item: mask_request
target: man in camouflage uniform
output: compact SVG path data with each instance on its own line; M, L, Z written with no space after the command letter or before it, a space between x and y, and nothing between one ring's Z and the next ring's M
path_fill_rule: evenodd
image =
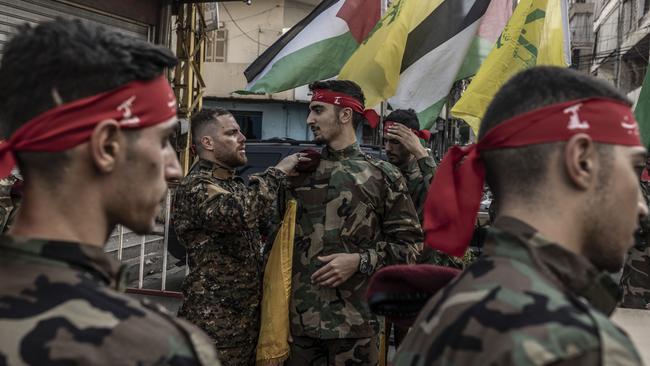
M378 360L378 344L379 320L370 311L364 298L369 278L378 269L389 264L413 262L421 247L422 235L416 212L409 196L405 181L397 169L389 164L362 153L355 137L355 125L364 122L363 109L364 96L359 86L352 82L336 80L312 83L309 88L314 92L307 121L316 141L327 145L322 151L320 163L314 172L292 178L286 195L298 201L293 267L292 293L290 311L292 342L288 365L375 365Z
M389 162L398 167L406 181L409 194L415 206L421 225L423 221L423 210L429 188L437 167L433 158L422 145L419 138L415 133L420 127L417 115L413 109L405 110L399 109L392 112L385 118L384 145ZM424 263L448 266L462 269L463 261L435 250L429 246L425 246L417 260L418 263Z
M623 290L623 297L621 301L621 307L637 309L650 309L650 216L646 216L640 220L640 229L635 235L635 245L629 250L621 279L621 286ZM650 205L650 181L640 180L640 187L646 203ZM647 158L645 170L647 172L650 167L650 157Z
M191 122L193 142L199 158L176 190L172 210L172 219L180 241L187 249L190 271L183 284L184 301L178 314L205 330L214 340L219 358L224 365L254 365L257 340L260 324L260 308L264 262L262 256L262 236L273 213L272 208L278 192L301 157L292 154L262 174L251 175L249 187L235 173L235 168L246 164L245 138L231 113L222 109L204 109L193 117Z
M219 365L210 341L199 329L158 307L141 303L119 292L125 282L117 263L103 251L103 245L116 224L123 224L141 235L152 230L158 204L166 195L167 179L180 179L180 165L167 139L177 123L173 93L163 74L164 70L175 65L176 59L169 50L76 20L57 19L34 27L25 25L5 47L0 72L0 118L7 140L0 145L0 175L7 177L15 162L26 179L22 206L8 235L0 237L0 365Z
M641 361L629 338L607 318L617 305L618 287L604 271L614 272L622 266L624 255L631 245L638 215L647 215L648 208L641 199L635 169L643 165L645 151L634 132L638 133L626 97L606 83L571 70L552 67L536 67L514 76L495 96L483 118L479 135L478 158L471 147L462 151L471 155L456 155L454 160L441 162L432 186L456 174L459 179L473 182L476 192L463 192L480 198L482 182L474 164L485 164L487 183L499 199L497 218L489 232L483 255L428 302L392 360L395 365L641 365ZM472 231L470 213L462 213L464 234L450 237L458 245ZM425 226L434 242L442 232ZM445 212L457 230L458 216ZM576 121L587 129L571 130ZM493 141L505 141L517 147L506 147ZM622 102L591 99L596 96ZM454 204L467 205L470 201L462 200ZM543 139L539 137L542 130L548 133Z

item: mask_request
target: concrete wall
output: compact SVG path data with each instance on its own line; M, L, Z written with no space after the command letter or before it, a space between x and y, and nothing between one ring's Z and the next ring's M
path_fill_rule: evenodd
M254 0L250 6L242 2L218 2L220 19L228 33L227 38L227 51L226 62L204 62L204 78L206 82L206 96L224 98L232 97L231 92L244 89L246 82L243 72L249 64L253 61L283 34L283 30L294 25L314 9L314 5L294 0ZM294 91L289 91L272 95L269 99L294 100ZM259 97L251 96L245 96L241 98L259 99ZM261 97L266 100L270 97Z
M268 139L276 137L285 138L289 138L297 140L311 140L312 136L306 125L306 120L308 113L308 104L304 103L286 102L259 102L247 100L236 99L204 99L203 103L204 107L218 107L227 109L233 111L257 111L263 113L262 126L262 139Z

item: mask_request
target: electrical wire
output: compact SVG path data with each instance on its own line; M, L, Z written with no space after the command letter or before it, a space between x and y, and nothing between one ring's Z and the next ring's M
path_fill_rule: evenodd
M221 4L234 25L244 36L253 42L257 44L268 48L270 46L256 40L246 33L233 18L230 12L225 4Z

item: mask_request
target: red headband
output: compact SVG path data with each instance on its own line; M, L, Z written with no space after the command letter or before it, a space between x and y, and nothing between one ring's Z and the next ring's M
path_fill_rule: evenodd
M493 149L510 148L568 140L574 135L580 133L588 134L593 141L609 144L631 146L641 146L637 122L629 106L621 102L605 99L595 98L550 105L512 118L494 127L476 144L465 147L453 146L441 162L427 195L424 212L425 243L432 247L456 256L462 256L469 245L478 211L484 185L485 167L480 157L480 152Z
M7 177L15 165L15 151L43 152L57 152L67 150L88 140L97 124L102 121L109 119L117 120L121 127L127 129L140 129L161 123L176 115L176 99L165 77L161 76L149 81L133 81L113 90L60 105L37 116L22 126L6 141L0 143L0 177Z
M356 99L345 94L324 89L315 89L313 93L311 101L316 101L335 105L343 107L349 107L355 112L362 114L368 120L369 124L372 128L376 128L379 123L379 115L372 109L365 110L364 105Z
M414 134L420 138L426 140L424 141L429 141L429 140L431 136L431 132L427 130L424 130L410 129ZM392 121L386 120L388 121L384 121L384 135L388 132L388 128L389 128L394 125L400 123L398 122Z

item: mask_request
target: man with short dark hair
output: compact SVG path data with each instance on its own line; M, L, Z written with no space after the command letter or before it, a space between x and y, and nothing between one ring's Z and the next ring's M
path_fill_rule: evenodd
M176 190L172 207L172 219L180 241L187 249L190 271L183 284L184 301L178 314L199 326L213 338L221 362L225 365L254 365L255 361L258 332L260 328L260 306L264 265L262 236L266 231L278 192L284 185L287 174L293 174L295 165L305 158L298 154L290 155L263 173L251 175L249 187L235 174L235 169L246 164L245 138L232 114L226 110L207 108L194 115L191 122L193 144L199 158Z
M485 179L499 201L496 222L490 228L483 255L428 302L396 354L394 365L642 365L641 361L630 339L607 318L617 305L619 289L606 272L616 272L621 268L625 254L632 244L639 217L647 215L648 209L640 193L638 177L644 165L645 150L640 144L638 127L626 97L606 83L572 70L553 67L538 67L521 72L505 84L495 96L484 116L476 145L463 148L453 147L442 161L432 184L432 190L446 189L446 195L431 195L427 198L424 225L427 243L456 255L462 254L469 242L479 206Z
M121 293L125 282L118 264L103 251L104 243L117 224L123 224L142 236L152 230L159 204L167 192L167 179L180 179L180 166L168 139L177 123L175 98L163 72L177 63L170 50L75 20L58 19L35 26L23 26L4 48L0 69L0 118L7 140L0 144L0 177L7 177L16 163L25 179L23 203L8 235L0 237L0 348L0 363L10 365L46 365L63 364L86 365L218 365L209 339L196 328L158 307L143 304Z
M423 223L423 208L429 188L437 167L434 160L421 143L419 139L430 140L430 131L420 130L419 119L414 110L399 109L391 112L384 120L384 145L389 162L399 168L406 181L409 193L417 211L419 220ZM427 246L422 251L416 262L443 265L462 269L463 264L462 260L438 252Z
M381 267L391 264L413 262L421 246L422 232L404 180L398 170L390 164L362 153L356 139L355 126L369 118L379 118L374 112L364 109L364 96L359 86L352 81L333 80L313 83L309 87L313 94L307 124L313 133L316 142L325 144L319 164L313 172L292 178L285 196L298 202L296 226L290 318L292 340L290 355L287 365L376 365L378 361L378 344L379 320L370 311L364 298L370 276Z

